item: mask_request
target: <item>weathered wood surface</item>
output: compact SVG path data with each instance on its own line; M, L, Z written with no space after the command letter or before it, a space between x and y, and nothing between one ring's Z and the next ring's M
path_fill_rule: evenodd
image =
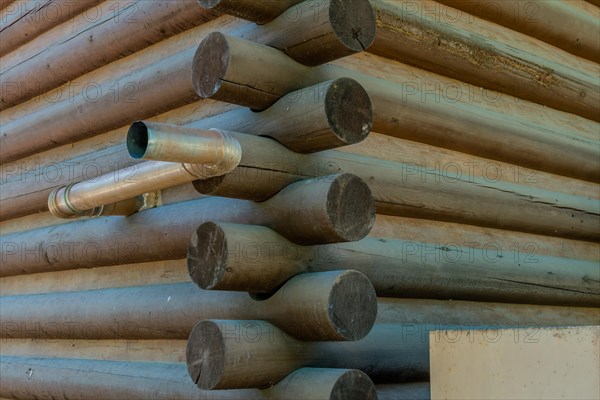
M2 1L2 11L0 15L2 23L0 30L2 37L0 44L0 55L1 57L59 24L75 17L80 13L89 12L89 18L97 18L98 5L103 0L44 0L38 1L24 0Z
M287 93L335 76L347 76L357 80L368 92L374 107L374 130L378 132L448 147L462 151L583 179L598 181L600 177L600 161L598 130L598 123L578 119L582 123L588 126L589 135L572 128L560 128L547 123L536 128L522 112L514 111L517 120L507 120L508 109L497 107L494 114L490 114L489 107L474 107L471 101L463 103L460 94L452 99L440 95L439 91L448 91L448 86L433 86L437 101L426 101L425 95L433 82L419 82L414 76L409 78L410 85L405 82L394 83L358 72L329 65L313 68L299 64L275 49L256 43L215 32L210 34L201 42L194 57L193 68L193 81L196 92L202 97L228 102L259 110L266 108ZM417 131L409 132L405 116L410 121L418 119L422 126ZM464 105L470 109L465 122L457 122L457 116L465 114ZM432 118L432 113L437 114L448 114L442 119ZM453 92L461 87L455 82L451 87ZM582 163L571 163L573 158L582 159ZM267 70L261 66L266 63L273 66ZM560 112L554 111L560 120L563 116ZM370 68L378 70L373 63ZM532 110L543 108L537 105ZM409 110L414 115L406 116ZM508 108L514 110L514 103Z
M92 291L70 292L2 297L3 338L30 338L39 340L56 339L84 339L88 340L118 338L127 339L185 339L196 321L209 318L242 319L263 319L271 321L295 337L305 340L354 340L362 338L370 331L377 313L377 301L374 290L367 278L355 271L335 271L323 273L304 274L289 281L271 297L263 301L253 299L245 293L213 291L202 291L190 283L107 289Z
M86 220L9 235L2 236L2 264L0 268L0 276L4 276L127 263L181 258L185 257L185 249L194 230L199 224L208 220L268 225L295 242L309 244L359 240L366 236L372 227L375 219L374 203L369 188L362 180L350 174L338 174L295 183L287 187L271 199L262 203L240 200L211 197L168 207L161 207L141 212L127 218L113 217Z
M60 40L48 43L47 34L37 40L46 43L45 49L38 51L35 41L24 46L32 49L21 49L17 57L4 57L0 74L3 84L0 109L5 109L42 94L102 66L191 28L202 24L218 16L218 13L206 11L199 7L196 0L171 0L167 1L146 1L124 2L106 1L98 6L93 18L85 12L74 19L56 27L54 31L60 31Z
M364 50L370 47L376 36L376 25L375 14L368 0L308 0L294 6L274 20L265 25L247 27L235 34L246 39L267 44L281 50L295 60L303 64L314 66L326 63ZM255 5L266 8L274 8L268 2L256 1Z
M244 22L229 21L225 23L215 21L187 31L170 39L165 40L134 55L102 67L43 95L42 101L31 100L0 114L5 123L0 154L3 164L62 144L69 143L113 129L133 120L146 118L169 109L189 103L197 98L190 85L190 65L195 44L213 28L226 32L251 24ZM44 135L28 136L27 132L36 128L44 130ZM325 47L320 50L330 58L335 54ZM291 36L292 40L303 41L306 36ZM317 29L312 33L318 37L322 33ZM70 123L61 122L60 114ZM100 113L104 115L103 119L94 118ZM310 20L316 26L320 26L319 21ZM79 117L73 121L72 114L77 113Z
M439 0L438 2L499 24L533 37L560 48L570 53L596 62L600 62L600 27L598 23L600 16L600 9L582 0L558 1L535 0L526 2L508 1L495 2L490 0L475 1Z
M492 182L482 177L467 177L450 174L446 177L439 171L336 151L327 151L305 156L286 154L277 149L261 146L262 155L244 153L239 166L232 172L223 176L194 182L196 189L203 194L218 196L246 198L258 201L268 199L288 184L297 180L301 174L313 174L330 169L351 172L363 178L370 186L377 204L377 212L385 214L417 217L456 222L587 240L594 240L600 236L600 205L594 200L551 191L535 190L528 186L502 182ZM257 148L248 142L256 139L250 136L236 135L244 148Z
M227 400L281 400L307 398L323 400L368 400L377 399L374 385L367 375L357 370L304 368L293 372L279 384L267 390L203 391L194 385L188 377L184 363L164 363L109 361L67 358L13 357L3 355L0 359L3 384L0 390L0 395L10 398L26 400L34 400L64 398L75 398L83 400L98 400L122 398L158 400L168 399Z
M372 126L372 108L367 93L353 80L341 78L332 81L328 81L291 93L263 112L257 113L242 108L230 109L220 106L215 117L203 118L212 114L210 104L198 109L189 107L165 113L158 121L171 120L175 123L195 122L194 127L205 128L219 128L242 131L250 134L273 137L294 151L308 152L361 142L369 133ZM98 176L137 164L139 160L132 159L126 154L124 145L108 148L111 142L121 142L127 133L123 128L110 133L111 139L102 141L90 139L93 144L80 144L88 153L78 157L76 151L69 147L66 160L42 154L41 158L35 157L20 163L3 164L2 169L3 190L0 194L0 219L4 220L41 211L47 209L47 198L54 189L82 180L92 180ZM95 148L90 154L89 147Z
M204 320L195 325L188 340L186 359L191 379L202 389L242 388L268 386L277 382L290 372L301 367L351 368L364 371L376 382L399 382L427 380L429 371L429 331L448 329L448 324L431 324L427 322L417 325L410 323L376 324L368 335L361 340L348 342L302 342L285 335L281 330L266 322L258 321ZM240 324L246 324L246 329L252 329L252 337L227 335ZM470 323L463 326L465 338L472 329L487 329L489 323L483 326ZM438 340L458 340L440 332ZM565 326L565 321L558 321L556 326ZM449 323L452 329L457 329L456 324ZM534 325L530 330L535 331Z
M600 274L597 261L577 260L536 255L509 257L500 256L497 243L484 250L475 248L465 249L457 245L448 247L437 244L378 238L366 238L356 242L319 246L297 246L266 227L208 222L197 227L189 244L187 264L191 279L203 289L271 292L291 277L304 272L343 269L352 269L364 273L373 284L378 296L450 299L461 299L523 303L590 306L600 306Z
M409 3L382 0L372 2L377 16L377 37L369 51L379 55L394 59L479 86L505 93L600 122L598 107L600 100L600 85L597 79L600 69L597 63L573 56L545 43L456 10L449 21L447 8L433 1L424 1Z
M457 249L468 254L479 252L501 260L533 261L551 257L570 259L578 259L597 262L600 246L596 243L569 240L451 223L418 219L377 215L376 222L369 236L373 238L385 238L389 240L409 240L415 243L435 243L438 248L443 247ZM68 291L90 290L111 287L120 287L185 282L190 280L185 258L169 260L101 267L11 276L0 278L0 291L5 295L28 294ZM21 231L30 227L41 227L40 217L36 216L35 220L23 219L12 230ZM162 248L169 254L175 254L172 246L179 246L177 250L185 256L186 237L182 237L181 241ZM125 255L127 246L119 248L114 242L112 249L120 249L120 256ZM157 260L162 253L155 250L156 243L150 243ZM142 245L135 249L139 252L150 247ZM0 228L9 231L9 227L4 223ZM195 229L191 226L189 237ZM168 235L175 234L169 230Z
M254 21L261 24L271 21L287 11L289 9L303 0L281 0L275 1L269 0L265 1L249 0L198 0L199 5L205 8L218 10L235 16L240 18Z
M254 112L246 108L239 108L194 122L192 126L200 128L218 128L274 138L293 152L308 153L359 143L371 132L373 117L372 105L369 96L361 85L352 79L340 78L334 80L326 81L288 94L262 112Z
M439 325L461 325L450 329L466 328L470 325L486 326L492 329L503 326L539 327L548 326L576 326L597 325L600 318L600 309L589 307L566 307L554 306L481 302L432 300L420 299L378 298L378 314L376 323L401 323L411 326L412 334L418 334L422 332L426 324Z

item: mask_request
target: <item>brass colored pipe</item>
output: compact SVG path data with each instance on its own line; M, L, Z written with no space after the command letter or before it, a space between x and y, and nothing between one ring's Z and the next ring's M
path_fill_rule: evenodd
M230 133L220 130L194 130L198 135L194 138L191 129L145 122L137 122L132 125L128 139L129 152L136 158L149 158L155 160L164 157L168 160L175 160L179 156L184 159L183 162L148 161L103 175L94 180L75 183L54 190L50 195L48 201L48 208L53 215L60 218L73 218L87 216L99 216L108 205L129 199L145 193L183 184L199 179L204 179L225 174L233 170L240 163L242 150L239 142Z

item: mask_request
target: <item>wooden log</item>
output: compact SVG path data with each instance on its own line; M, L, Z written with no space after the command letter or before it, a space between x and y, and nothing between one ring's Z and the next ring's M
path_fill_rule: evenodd
M373 284L379 296L454 299L540 304L600 306L600 272L596 261L576 260L536 255L527 260L514 257L497 257L497 244L493 244L493 258L488 251L474 248L464 249L457 245L449 247L407 239L395 240L369 237L357 242L318 246L296 246L268 228L248 225L207 222L199 226L194 233L188 248L187 266L191 279L202 289L271 292L292 276L302 272L344 269L352 269L364 273Z
M421 299L381 298L378 301L378 312L376 324L401 323L407 326L411 325L416 334L428 329L427 325L460 325L458 329L470 326L486 326L492 329L503 326L539 327L548 326L584 326L597 324L600 313L599 308L585 307L568 307L537 305L460 301L448 301Z
M278 384L268 390L202 391L188 379L185 363L164 363L109 361L81 359L29 357L14 357L2 355L0 369L3 379L0 395L25 400L35 400L63 398L75 398L83 400L98 400L122 398L157 400L171 399L224 400L280 400L309 398L319 400L367 400L376 399L375 386L365 373L356 370L304 368L293 372Z
M361 340L349 342L301 342L286 335L280 330L267 322L259 321L203 320L195 325L188 339L186 358L191 379L202 389L246 388L266 386L277 382L290 372L301 367L353 368L366 372L376 382L398 382L427 380L429 372L429 331L448 329L448 325L434 324L376 324L368 335ZM231 334L239 324L244 324L253 332L251 337L243 338ZM489 329L492 325L496 330L497 324L476 325L471 324L463 326L465 338L474 330ZM459 340L455 337L447 337L441 334L438 340ZM565 322L557 321L556 326L565 326ZM538 327L529 327L534 334ZM462 329L454 325L451 329Z
M260 203L232 199L206 198L172 207L162 207L145 211L126 218L93 219L55 227L44 228L2 237L2 264L0 268L0 276L4 276L126 263L182 258L186 255L185 248L195 228L201 223L210 220L268 225L294 241L305 243L325 243L360 240L370 231L375 219L374 203L368 186L360 179L350 174L337 175L300 182L290 186L268 201ZM143 238L142 244L131 238Z
M599 7L600 7L600 0L586 0L587 2L595 5Z
M244 19L250 20L262 24L269 22L285 12L292 7L304 0L279 0L275 1L237 0L198 0L199 5L204 8L217 10Z
M313 66L320 65L362 51L370 47L376 37L376 25L375 14L368 0L327 0L323 1L307 0L291 8L286 12L266 25L248 27L235 33L248 40L264 43L281 50L293 59L303 64ZM255 1L262 7L268 7L268 3L263 1Z
M23 0L17 0L3 5L1 17L2 23L0 30L2 34L2 40L0 44L0 56L3 56L55 26L59 24L75 17L80 13L89 12L89 18L96 18L97 9L91 10L97 6L103 0L43 0L39 1Z
M600 156L597 132L588 137L571 128L566 130L557 126L539 127L520 125L532 118L520 115L517 121L506 121L507 110L497 108L491 116L489 107L476 107L470 101L463 103L460 95L452 99L436 96L439 101L425 102L427 90L426 81L416 83L414 77L407 78L411 84L396 84L343 68L328 66L310 68L297 63L275 49L215 32L208 35L201 43L194 57L193 68L193 81L196 92L202 97L228 102L259 110L269 106L286 93L337 76L347 76L357 80L368 92L374 107L374 130L378 132L447 147L469 153L587 180L600 181ZM466 103L470 109L467 125L461 126L447 122L456 120L456 115L463 115ZM405 118L423 125L416 131L410 132L399 118ZM583 157L586 161L576 165L569 160ZM442 112L445 116L439 119L430 116ZM272 67L267 70L262 66L266 63ZM571 154L573 158L565 157L566 153ZM540 107L532 107L532 111Z
M226 31L234 24L220 24L216 20L196 27L138 52L133 56L115 61L45 94L42 101L31 100L0 113L4 122L0 153L0 162L5 163L64 144L73 142L129 124L133 122L198 100L190 83L191 63L198 39L218 26Z
M368 95L357 82L344 77L290 93L268 109L260 113L241 108L226 111L205 119L206 112L193 111L193 126L197 128L220 128L241 131L251 134L272 137L296 152L310 152L340 146L358 143L366 138L372 128L372 108ZM2 165L2 179L3 189L0 194L0 221L41 211L47 210L47 198L53 190L80 180L92 180L97 177L141 162L130 158L122 146L97 150L101 145L93 144L95 150L91 153L58 162L41 162L30 168L30 162L7 164ZM160 120L166 120L173 113L166 113ZM114 135L125 136L125 132L114 131ZM26 182L36 182L27 186ZM186 109L185 115L190 115ZM69 154L73 151L70 147Z
M26 102L2 115L5 124L1 141L0 158L3 163L9 162L61 144L70 143L117 127L136 119L143 119L169 109L191 102L197 98L190 84L190 73L193 48L191 43L209 32L211 28L228 31L245 24L231 22L226 24L208 23L195 30L193 29L149 48L141 54L134 57L137 62L133 64L127 60L110 64L83 76L44 95L44 100L49 99L51 103L44 106L32 101ZM27 138L28 132L43 129L45 135L31 135ZM324 46L321 51L331 57L334 53ZM297 44L306 39L306 35L296 36ZM101 111L107 117L99 120L95 117ZM313 29L313 35L321 36L319 29ZM74 113L78 114L78 119L66 118ZM169 55L158 57L161 51ZM108 70L112 70L111 74L102 74ZM314 81L312 85L327 80ZM66 116L61 123L60 115ZM340 78L344 76L335 76L330 79Z
M587 60L574 58L569 54L537 40L455 10L451 23L446 17L448 8L432 1L422 1L409 5L385 0L372 2L377 16L377 37L369 51L379 55L414 65L479 86L508 94L600 122L600 114L597 106L600 101L600 86L596 78L600 70L598 64Z
M385 384L377 385L378 400L431 400L430 391L430 382L414 382L416 383L392 384Z
M280 330L267 322L259 321L204 320L195 325L188 339L186 357L190 378L202 389L245 388L267 386L277 382L290 372L302 367L352 368L364 371L376 382L399 382L427 380L429 371L429 332L447 329L448 325L424 323L420 325L399 323L393 324L376 324L368 335L361 340L348 342L301 342L290 337ZM471 323L460 327L454 324L451 329L464 329L465 339L474 330L488 330L492 325L475 325ZM240 323L253 332L245 337L232 334ZM447 337L440 333L438 340L460 340L455 337ZM565 321L556 320L556 326L566 326ZM534 333L538 327L527 325Z
M600 17L599 9L581 0L577 1L557 2L536 0L528 2L494 2L487 0L479 2L448 0L439 0L439 2L460 10L520 32L560 48L570 53L596 62L600 62L600 33L597 21Z
M3 82L0 109L5 109L42 94L93 70L169 37L201 24L216 17L218 13L207 11L198 6L196 0L177 0L173 1L142 1L122 3L107 1L99 5L92 19L87 13L79 14L75 19L54 29L62 32L60 41L49 43L43 51L23 51L18 60L5 61L0 71ZM34 48L35 44L28 46Z
M365 336L371 329L377 313L377 301L373 287L365 276L355 271L333 271L324 273L306 274L293 278L267 300L255 300L244 293L199 290L192 284L186 283L33 295L3 296L1 308L3 313L2 338L63 339L84 339L88 340L113 338L134 339L184 339L198 320L209 318L250 319L263 319L271 321L293 336L302 340L356 340Z
M238 108L193 122L191 126L201 128L217 128L242 132L248 134L272 137L291 150L302 153L309 153L357 143L365 139L371 130L373 117L372 105L369 96L362 86L352 79L346 78L338 78L292 92L284 96L271 106L262 112L254 112L246 108Z
M368 182L377 204L378 213L449 221L586 240L595 240L600 237L600 207L597 201L552 191L534 189L529 186L498 181L492 182L483 177L468 177L449 174L412 164L398 163L336 151L328 151L307 155L290 155L261 145L260 152L243 155L239 166L231 173L216 178L193 182L195 187L201 194L250 199L258 201L270 198L289 183L296 181L303 174L314 175L333 170L346 171L355 174ZM256 138L250 136L236 135L243 148L259 148L248 143Z
M7 7L10 4L14 2L14 0L0 0L0 11Z

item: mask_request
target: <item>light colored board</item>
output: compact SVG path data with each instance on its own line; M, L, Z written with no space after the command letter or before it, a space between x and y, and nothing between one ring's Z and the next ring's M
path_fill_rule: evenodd
M594 400L600 398L600 326L590 327L476 331L432 331L429 336L431 363L431 399L477 400L492 399L584 399Z

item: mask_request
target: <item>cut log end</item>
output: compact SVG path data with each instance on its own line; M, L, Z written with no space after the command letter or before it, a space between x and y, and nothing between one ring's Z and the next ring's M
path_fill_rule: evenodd
M375 220L375 203L371 191L366 183L354 174L337 174L323 179L328 179L333 178L327 197L327 213L330 225L337 235L339 241L356 241L363 238L370 232Z
M338 378L331 392L329 399L332 400L345 400L352 399L375 400L378 398L375 387L367 374L359 370L348 370Z
M352 52L360 52L369 48L375 40L376 32L376 16L368 0L331 0L329 11L329 17L333 30L340 41Z
M217 321L213 321L205 320L196 324L192 330L189 337L186 350L186 360L189 374L191 378L199 388L206 390L213 389L218 385L224 370L225 360L225 344Z
M346 340L359 340L365 337L370 331L374 324L377 313L377 298L376 293L369 279L360 272L349 270L338 276L337 280L332 287L329 298L329 316L331 323L335 328L338 334Z
M325 98L325 109L329 124L331 129L342 143L347 145L359 143L366 138L372 129L373 113L371 101L367 92L359 83L352 79L346 78L340 78L333 82L330 87Z
M197 94L204 98L208 98L214 95L218 91L222 84L231 60L231 55L228 43L226 37L220 32L212 32L200 43L194 56L192 70L192 80L193 86Z
M188 271L193 282L203 289L214 289L220 284L227 266L227 259L228 249L226 235L222 228L218 225L212 222L208 222L199 226L194 233L189 244L187 261Z

